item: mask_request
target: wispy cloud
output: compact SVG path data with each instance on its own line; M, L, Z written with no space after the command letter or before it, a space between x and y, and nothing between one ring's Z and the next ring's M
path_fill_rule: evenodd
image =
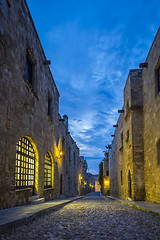
M113 131L113 124L117 123L118 115L118 109L122 107L123 101L123 89L130 66L138 66L139 61L143 54L141 44L142 40L139 40L136 45L130 49L130 55L128 55L128 50L124 51L129 41L124 41L124 35L125 29L123 25L118 26L109 32L105 30L93 29L82 29L78 19L73 22L68 22L64 25L55 27L45 35L48 43L48 50L50 53L50 58L53 58L54 65L53 70L55 78L61 93L60 110L62 114L68 114L70 131L77 143L81 151L81 154L87 157L98 157L103 158L103 152L105 145L111 141L111 137L110 136Z
M38 28L43 40L46 54L52 63L51 68L60 93L60 114L68 114L70 132L81 150L81 154L87 158L91 169L98 168L98 163L103 157L103 152L105 145L111 142L111 134L114 130L112 125L116 123L118 118L118 110L123 106L123 89L130 68L137 68L140 62L145 60L146 56L159 24L160 10L155 7L159 5L158 0L149 1L143 0L128 1L126 0L113 2L102 0L100 5L97 1L92 0L86 1L82 0L78 4L73 1L69 2L64 1L60 2L53 1L48 5L44 5L42 0L40 0L38 6L35 1L27 0L29 4L35 7L35 12L42 6L47 9L40 12L46 12L44 19L40 19L37 13ZM64 3L65 9L61 8Z

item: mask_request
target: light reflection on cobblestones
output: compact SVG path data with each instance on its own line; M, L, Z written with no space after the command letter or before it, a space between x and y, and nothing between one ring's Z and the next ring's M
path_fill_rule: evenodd
M141 239L148 240L146 239L159 240L160 238L160 216L138 210L118 202L111 200L106 199L102 197L96 196L89 196L82 199L69 204L57 211L51 213L47 215L41 217L29 224L21 227L4 235L1 239L12 239L16 240L23 239L48 239L52 240L59 239L102 239Z

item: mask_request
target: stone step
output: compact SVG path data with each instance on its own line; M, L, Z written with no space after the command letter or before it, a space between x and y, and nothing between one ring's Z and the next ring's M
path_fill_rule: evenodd
M36 198L38 199L33 199L31 202L31 204L39 204L45 202L45 198Z
M39 198L39 195L33 195L32 198L32 200L35 200Z

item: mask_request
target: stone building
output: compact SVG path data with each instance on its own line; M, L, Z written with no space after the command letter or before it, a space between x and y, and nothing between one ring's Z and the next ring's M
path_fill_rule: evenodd
M109 154L110 178L110 189L111 195L126 199L141 200L151 201L160 203L160 126L159 128L160 118L160 29L159 29L150 50L145 62L140 64L141 69L131 70L126 83L124 91L124 105L118 120L111 147Z
M143 68L143 105L144 127L144 158L145 166L144 164L145 172L145 183L146 201L152 201L160 203L160 27L159 29L146 59L145 63L139 65Z
M107 153L105 158L103 160L103 195L108 195L109 193L109 153Z
M128 198L136 200L144 200L144 169L143 146L143 106L142 83L142 69L136 69L134 70L130 70L124 90L124 105L117 123L115 126L116 128L113 141L109 152L110 164L110 189L111 195L116 196L123 198Z
M50 61L47 60L40 41L27 5L26 0L9 1L11 0L2 0L0 6L0 113L0 162L1 166L0 171L0 209L31 203L30 202L37 197L45 200L49 200L57 198L61 195L72 196L78 194L78 181L79 149L68 131L68 127L66 127L66 115L62 119L59 113L59 93L49 67Z
M91 192L94 191L95 188L94 187L95 184L94 175L93 175L86 170L88 170L88 166L87 162L84 158L84 156L80 156L80 160L79 177L79 195L83 195Z

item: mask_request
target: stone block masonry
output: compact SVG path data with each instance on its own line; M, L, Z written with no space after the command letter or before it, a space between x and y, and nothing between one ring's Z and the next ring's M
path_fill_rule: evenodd
M143 200L160 203L160 126L159 128L160 118L160 29L159 29L153 43L145 62L140 64L141 69L130 70L124 90L124 101L123 112L121 113L117 123L117 128L114 135L115 135L109 152L110 168L110 189L111 195L126 199Z
M63 120L59 114L59 93L52 75L44 52L27 5L25 0L10 1L4 0L2 5L0 5L0 114L0 176L0 209L17 206L30 203L34 194L47 200L59 198L60 194L65 194L69 196L77 195L78 189L79 149L68 131L68 127L64 125ZM67 175L64 173L69 160L68 152L68 145L70 145L70 170ZM66 185L69 178L72 183L71 187L69 192Z

